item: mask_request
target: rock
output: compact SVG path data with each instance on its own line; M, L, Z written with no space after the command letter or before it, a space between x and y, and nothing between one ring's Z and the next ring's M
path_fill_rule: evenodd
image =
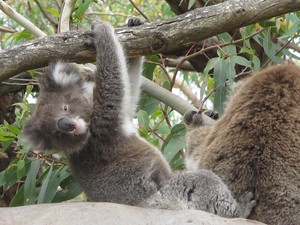
M227 225L263 225L262 223L250 220L239 218L227 219L206 212L195 210L185 210L177 211L154 209L149 209L111 203L76 202L71 203L44 204L18 207L4 208L0 208L0 220L1 225L85 225L156 225Z

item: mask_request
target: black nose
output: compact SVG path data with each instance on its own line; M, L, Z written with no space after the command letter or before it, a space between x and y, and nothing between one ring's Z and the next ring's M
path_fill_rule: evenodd
M76 123L74 121L64 117L65 118L60 118L57 123L58 128L63 132L69 133L70 132L74 130L76 126Z

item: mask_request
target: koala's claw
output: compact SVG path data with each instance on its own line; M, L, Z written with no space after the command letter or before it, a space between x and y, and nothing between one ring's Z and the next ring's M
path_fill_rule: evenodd
M201 112L191 111L187 111L189 112L185 113L184 118L184 123L189 126L191 125L198 126L202 125L202 117Z
M84 42L85 46L89 47L93 47L94 45L94 38L93 40L94 36L94 34L92 31L91 33L86 35L85 38Z
M128 28L129 27L138 26L144 24L139 18L134 18L136 17L132 18L129 18L128 22L127 23Z
M249 216L253 208L254 207L255 207L257 202L252 198L254 198L254 194L251 192L247 192L239 199L240 211L238 216L245 218Z
M219 119L219 113L215 111L211 110L207 110L203 112L204 114L215 120Z
M185 113L184 116L183 120L186 125L190 125L192 123L193 119L193 115L194 115L198 112L194 111L189 111Z

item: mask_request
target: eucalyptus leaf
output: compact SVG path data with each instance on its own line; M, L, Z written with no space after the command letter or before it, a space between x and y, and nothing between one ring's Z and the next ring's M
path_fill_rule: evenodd
M28 205L33 204L36 202L37 193L36 182L36 178L41 164L39 160L34 160L36 161L32 161L30 166L29 171L26 178L24 186L24 194L25 198L24 201L24 205Z

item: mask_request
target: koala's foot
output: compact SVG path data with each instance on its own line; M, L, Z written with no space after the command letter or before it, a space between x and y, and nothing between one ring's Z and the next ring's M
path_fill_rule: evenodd
M100 28L99 27L103 26L105 22L99 21L101 22L95 21L93 21L91 25L91 29L93 32L91 34L87 35L85 40L84 42L85 46L90 47L95 47L95 41L94 43L95 35L95 31Z
M135 18L134 16L134 18L130 18L127 23L127 26L130 27L138 26L144 24L139 18Z
M219 113L215 111L211 110L205 110L203 113L211 118L215 120L219 119Z
M203 122L202 119L201 113L194 111L189 111L185 113L184 118L183 120L186 125L188 126L195 125L193 126L198 126L202 125Z
M252 192L247 192L249 193L246 193L238 199L239 205L239 209L236 216L244 218L247 218L250 214L254 206L255 208L256 204L256 200L253 199L254 196Z
M217 120L219 118L219 114L215 111L211 110L207 110L203 112L199 111L198 112L194 111L190 111L186 112L183 119L185 124L190 127L198 127L203 125L203 121L202 114L203 113L208 116L215 120Z

